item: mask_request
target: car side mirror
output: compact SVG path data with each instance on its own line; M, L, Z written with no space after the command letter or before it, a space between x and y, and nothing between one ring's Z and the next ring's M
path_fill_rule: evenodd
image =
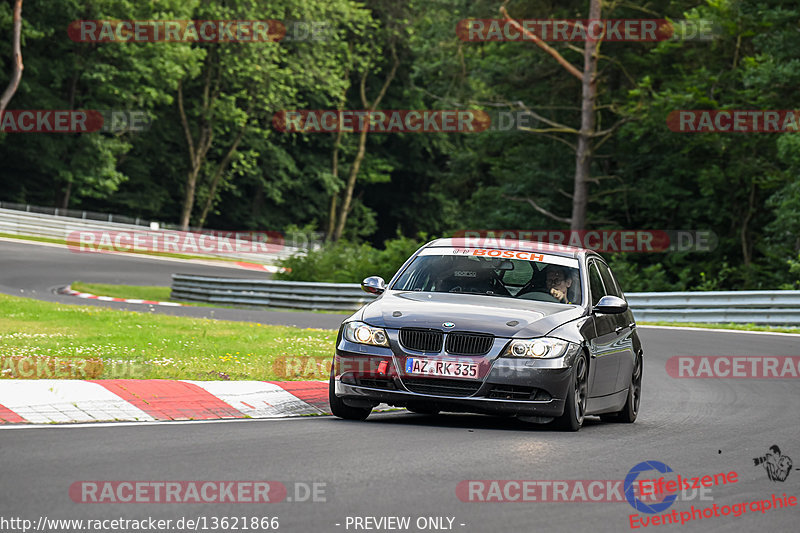
M386 290L384 278L377 276L372 276L364 279L361 284L361 287L365 292L378 295L382 294Z
M628 310L628 304L624 299L610 295L606 295L601 298L597 304L593 307L592 311L607 314L621 314Z

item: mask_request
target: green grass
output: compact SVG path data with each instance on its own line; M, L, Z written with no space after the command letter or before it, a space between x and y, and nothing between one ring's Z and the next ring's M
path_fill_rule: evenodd
M171 291L170 287L154 286L138 286L95 283L88 283L77 281L69 286L74 290L100 296L107 296L128 299L137 299L176 302L186 306L195 306L221 308L235 308L235 306L214 304L199 302L193 302L171 299L170 295ZM263 307L264 310L273 310L297 312L310 312L330 314L342 314L347 313L342 311L312 310L288 308Z
M0 376L83 379L130 378L143 379L246 380L276 380L327 379L337 333L333 330L305 329L240 322L233 322L119 311L94 307L66 305L8 296L0 294Z
M132 299L138 299L160 301L170 301L170 287L156 286L141 286L121 285L94 283L86 283L77 281L71 284L71 288L76 291L90 293L96 295Z
M657 321L655 322L637 322L637 324L642 325L670 326L679 327L689 327L711 329L724 329L750 331L763 331L800 334L800 327L780 326L767 326L751 324L740 324L734 323L720 324L706 323L672 322Z

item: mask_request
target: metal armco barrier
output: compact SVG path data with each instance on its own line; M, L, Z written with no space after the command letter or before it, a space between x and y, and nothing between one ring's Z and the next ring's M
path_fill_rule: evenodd
M371 300L375 297L362 291L359 284L300 282L246 279L221 278L179 274L173 274L171 298L181 300L230 305L242 305L317 310L347 311L355 310Z
M644 321L693 322L706 323L750 323L768 325L800 325L800 291L776 291L721 291L699 292L651 292L626 294L626 296L637 320Z
M23 236L45 237L61 240L66 240L72 232L78 232L82 231L93 232L105 231L112 232L129 232L144 235L154 235L159 236L178 231L161 228L156 230L139 225L102 221L0 208L0 233ZM199 256L236 258L245 261L273 264L278 261L296 254L304 254L307 248L293 247L287 245L272 253L210 252L197 251L190 254Z
M722 292L655 292L626 294L637 321L699 322L708 323L749 323L773 325L800 324L800 291L726 291ZM174 274L172 285L172 298L176 299L210 303L320 310L346 311L355 310L375 297L362 291L358 283L327 283L237 279Z

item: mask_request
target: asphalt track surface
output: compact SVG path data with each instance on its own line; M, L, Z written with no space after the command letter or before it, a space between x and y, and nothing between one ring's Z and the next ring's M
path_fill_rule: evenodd
M466 532L628 531L634 509L626 502L464 502L455 494L462 480L620 480L641 461L661 461L686 478L735 471L739 481L714 489L703 499L678 500L667 512L770 499L772 495L800 496L800 379L674 379L665 372L667 358L677 355L800 355L798 336L649 328L640 330L645 350L643 398L640 416L634 425L607 424L590 417L580 433L564 433L506 418L451 414L426 416L401 412L374 414L365 422L350 422L328 417L220 422L69 426L0 429L0 526L3 518L47 519L173 519L172 532L178 519L205 517L207 527L222 517L279 517L279 532L434 531L416 527L418 517L453 517L452 530ZM283 482L292 499L295 483L324 483L324 501L259 504L209 503L132 504L118 503L85 504L73 502L68 492L71 483L88 480L151 481L202 480L266 480ZM92 255L91 269L68 253L0 242L0 282L4 291L54 301L67 301L49 291L55 286L78 278L87 281L155 284L154 280L166 280L174 265L139 259ZM800 506L690 521L682 527L689 531L797 531ZM752 463L775 443L796 463L786 482L770 482L763 468ZM411 517L409 529L348 529L348 517L390 517ZM240 271L180 266L181 271L247 274ZM645 530L669 531L678 525L652 525Z
M675 330L646 328L641 331L646 352L641 415L634 425L605 424L591 417L579 433L564 433L506 418L451 414L428 416L400 412L372 415L366 422L350 422L328 417L257 421L0 429L0 516L78 519L214 517L233 516L278 516L282 532L356 531L344 527L348 516L411 516L412 524L420 516L454 516L454 531L479 532L627 531L633 509L627 502L507 503L473 503L460 501L455 490L461 480L558 480L581 479L620 480L639 462L653 459L667 464L684 477L737 471L738 482L713 489L707 500L677 501L669 511L766 499L773 494L799 495L800 471L792 471L785 482L772 482L753 461L775 443L800 467L799 380L745 380L673 379L665 371L665 362L671 355L797 355L800 351L796 337ZM67 493L72 482L84 480L280 480L293 492L293 483L325 483L325 502L253 504L78 504ZM796 531L800 507L693 521L683 526L690 531ZM679 526L647 527L663 531Z
M202 264L170 259L105 253L76 253L65 247L0 239L0 293L74 305L93 305L139 312L152 312L174 315L297 326L335 329L346 315L294 311L290 312L254 309L215 308L194 306L172 307L87 300L57 293L57 290L75 282L157 286L170 286L172 273L255 279L270 279L270 273L218 265Z

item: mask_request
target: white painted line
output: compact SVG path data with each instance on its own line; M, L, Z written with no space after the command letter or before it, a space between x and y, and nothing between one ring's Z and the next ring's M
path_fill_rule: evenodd
M183 380L189 383L195 384L230 405L244 414L253 418L265 418L293 416L305 414L312 414L323 413L319 409L301 400L277 385L258 381L195 381Z
M125 299L107 296L97 296L90 293L86 293L75 291L68 286L61 290L60 293L75 296L86 299L92 299L100 301L126 303L151 305L157 305L179 307L184 305L180 303L170 302L164 302L146 301L142 299Z
M0 404L32 423L71 422L89 422L101 420L136 420L155 421L151 416L96 383L78 380L4 380L0 385Z
M94 428L98 428L136 426L153 426L158 425L162 426L217 423L243 423L266 422L296 421L307 420L311 418L329 419L336 418L331 415L321 415L312 417L304 416L251 419L244 418L232 419L185 420L133 421L109 422L84 423L64 424L12 424L0 425L0 430L51 429Z
M683 326L671 326L649 325L637 325L637 328L643 328L660 329L686 331L701 332L716 332L729 333L752 334L768 335L787 336L798 338L800 334L780 332L754 331L728 329L714 328L689 327Z

